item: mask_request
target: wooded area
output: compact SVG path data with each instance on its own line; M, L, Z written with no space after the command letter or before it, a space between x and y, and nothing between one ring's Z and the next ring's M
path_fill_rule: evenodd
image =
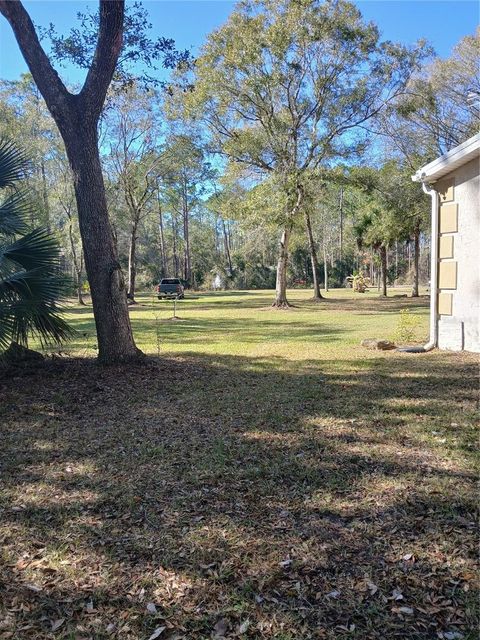
M276 288L275 306L287 306L286 285L313 287L314 299L321 299L321 288L346 286L355 274L362 274L385 295L388 284L412 284L412 295L418 295L418 283L428 284L428 199L409 178L415 167L467 137L474 131L478 115L478 36L465 36L448 60L437 60L425 42L412 47L381 43L376 26L363 21L357 9L348 3L289 2L271 1L241 5L222 28L211 35L196 61L163 38L154 43L147 35L144 8L131 6L124 28L122 3L101 2L99 15L83 15L83 27L63 39L52 27L41 35L52 43L52 58L89 68L82 91L66 88L45 56L26 12L19 3L1 2L1 10L12 26L33 76L1 84L2 119L0 136L14 139L20 149L28 150L30 162L25 178L33 202L31 223L51 230L61 244L64 270L75 280L79 303L88 291L93 299L101 360L112 361L136 356L124 292L133 303L137 289L152 289L162 277L180 277L192 288L210 288L215 280L224 288ZM153 71L160 62L173 68L171 80L158 82ZM121 49L119 38L124 30L125 49ZM138 75L139 60L146 70Z

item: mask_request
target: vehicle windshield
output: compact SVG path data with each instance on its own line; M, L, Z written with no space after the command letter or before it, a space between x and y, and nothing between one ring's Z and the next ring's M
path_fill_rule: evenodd
M179 279L162 279L160 283L161 284L180 284L180 283Z

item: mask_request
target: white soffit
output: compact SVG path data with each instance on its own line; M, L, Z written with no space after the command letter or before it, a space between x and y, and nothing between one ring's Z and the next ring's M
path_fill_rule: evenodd
M418 170L412 177L412 181L433 183L445 175L468 162L476 157L480 158L480 132L461 144Z

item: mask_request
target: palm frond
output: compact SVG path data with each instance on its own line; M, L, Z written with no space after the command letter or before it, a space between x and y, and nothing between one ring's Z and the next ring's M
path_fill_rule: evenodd
M38 228L28 232L28 219L31 212L27 199L18 189L13 189L0 206L0 349L7 348L12 340L25 345L30 335L37 336L43 345L51 341L61 342L71 337L73 331L61 316L62 310L61 302L67 290L68 279L60 273L60 249L55 239L46 229ZM0 140L0 187L14 187L17 180L22 176L25 160L12 143Z
M20 267L26 270L41 268L50 268L53 272L58 268L60 260L60 252L58 244L56 240L46 229L38 228L25 235L6 247L0 250L0 261L5 258L15 263Z
M73 331L60 315L64 309L58 301L62 299L68 283L64 275L48 273L41 269L35 269L31 271L14 273L9 277L0 280L0 346L5 347L11 339L25 345L29 334L37 336L43 345L52 340L56 342L64 341L73 335Z
M6 348L12 340L26 346L30 334L40 339L41 345L46 345L52 342L63 342L72 337L74 333L72 329L61 316L62 308L55 305L37 301L34 305L31 301L19 300L14 304L3 306L0 310L0 347Z
M2 139L0 142L0 188L11 186L21 179L26 163L26 159L22 152L16 147L12 141Z
M65 276L38 268L29 271L15 272L10 275L3 278L0 282L0 301L4 304L16 299L25 298L31 300L42 300L47 303L55 301L62 297L68 282Z
M8 196L0 206L0 235L11 236L27 232L28 228L28 221L31 216L31 208L25 196L22 192L16 191Z

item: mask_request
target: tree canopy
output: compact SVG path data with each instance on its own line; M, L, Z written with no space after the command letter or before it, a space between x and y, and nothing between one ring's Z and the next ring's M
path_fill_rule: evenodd
M70 146L67 154L38 87L30 76L0 85L3 119L0 132L12 131L21 146L32 151L25 175L35 204L31 223L49 226L62 246L64 266L75 280L78 297L90 292L97 308L115 290L127 349L132 355L125 296L134 299L136 289L154 286L160 277L179 277L193 287L209 287L218 274L225 287L277 287L276 305L287 304L286 285L313 286L317 300L322 287L345 285L345 277L360 269L370 273L371 282L378 282L383 248L387 255L383 281L418 284L428 279L427 203L420 189L410 181L410 172L473 131L476 109L478 33L461 39L449 59L430 58L431 49L423 42L416 48L381 41L377 26L364 20L356 6L348 2L264 0L241 2L224 25L210 35L194 64L167 39L150 38L147 11L139 5L128 6L121 29L124 41L114 66L101 111L87 113L81 127L50 102L51 114L58 119ZM42 41L51 43L51 63L92 65L82 90L62 86L56 100L82 104L102 67L93 52L100 30L108 40L120 26L104 14L111 4L102 2L100 12L84 13L68 33L59 35L50 27L41 31ZM162 65L175 66L165 93ZM370 221L358 248L356 233L365 217ZM105 321L103 336L111 333L111 323ZM102 253L91 258L94 244ZM97 296L99 279L105 295ZM100 221L103 241L97 241Z
M283 211L283 228L277 272L277 306L286 306L286 262L288 258L288 244L294 218L301 214L304 195L304 174L338 160L352 158L365 148L366 138L361 126L403 92L411 75L425 54L421 43L414 49L381 41L375 24L365 22L353 3L311 0L292 2L284 0L262 0L241 2L224 26L210 36L194 67L191 91L178 92L173 109L180 103L186 116L200 119L208 127L211 148L225 156L230 163L241 165L254 181L273 173L286 195L287 204Z

